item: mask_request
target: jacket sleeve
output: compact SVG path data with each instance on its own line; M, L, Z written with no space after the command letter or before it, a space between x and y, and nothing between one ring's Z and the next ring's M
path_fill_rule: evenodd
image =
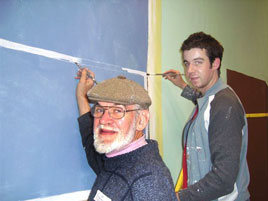
M93 118L91 114L90 113L86 113L78 118L79 127L82 140L82 144L85 150L87 159L90 166L97 175L99 174L103 166L102 154L100 154L97 152L96 151L93 144L94 143L93 134Z
M187 85L183 90L181 94L181 96L191 101L196 105L197 103L197 99L201 97L201 93L195 90L188 85Z
M211 103L210 122L208 130L209 140L209 145L211 156L211 162L212 164L211 171L206 174L201 180L185 189L180 191L179 194L181 201L196 201L200 200L204 201L209 200L213 200L225 195L230 194L233 190L239 170L242 139L243 134L242 129L245 124L244 115L244 111L241 105L235 96L236 95L226 95L220 92Z

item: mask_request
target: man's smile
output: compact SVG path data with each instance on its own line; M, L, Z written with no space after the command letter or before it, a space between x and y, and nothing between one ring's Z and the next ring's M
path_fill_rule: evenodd
M116 134L119 132L114 130L108 129L100 129L100 132L98 132L102 135L111 135Z

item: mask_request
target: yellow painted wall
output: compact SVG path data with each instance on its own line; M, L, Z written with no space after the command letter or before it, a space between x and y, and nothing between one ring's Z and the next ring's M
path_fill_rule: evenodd
M150 73L161 72L161 56L162 52L161 43L161 0L149 0L149 12L148 19L149 23L148 32L148 51L147 68L147 72ZM149 76L147 77L148 83L148 89L149 94L153 101L150 107L150 116L149 131L151 139L156 139L158 142L160 154L163 156L162 121L162 92L161 81L162 81L161 77Z
M210 34L220 41L225 49L223 58L221 78L226 82L226 68L234 70L256 78L265 80L268 84L268 0L162 0L162 60L162 71L172 68L183 71L179 49L183 41L191 34L195 32L202 31ZM164 160L171 171L173 179L176 181L181 165L182 148L181 144L182 130L193 107L192 103L184 99L180 96L181 90L177 88L167 81L162 80L162 104L163 150Z

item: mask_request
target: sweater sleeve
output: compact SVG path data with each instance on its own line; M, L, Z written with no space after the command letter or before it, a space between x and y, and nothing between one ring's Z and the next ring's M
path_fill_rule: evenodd
M191 101L196 105L197 103L197 99L201 97L201 93L196 91L188 85L183 89L183 90L181 94L181 96Z
M93 134L93 118L90 113L86 113L78 118L79 127L82 140L82 144L85 150L87 159L90 166L96 174L99 174L103 166L102 155L97 152L96 151L93 144L94 143Z
M241 145L242 141L242 129L245 124L244 117L244 111L240 103L232 92L226 95L226 89L217 94L211 105L210 118L210 122L208 130L209 140L209 146L211 154L211 162L212 164L211 171L206 174L201 180L185 189L180 191L179 194L181 201L213 200L225 195L230 194L233 190L239 170Z

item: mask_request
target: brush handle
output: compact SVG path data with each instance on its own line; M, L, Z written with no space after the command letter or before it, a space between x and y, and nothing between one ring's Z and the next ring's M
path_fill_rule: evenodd
M94 83L97 84L97 82L95 78L91 76L91 75L88 71L87 73L87 77L93 80ZM81 65L76 62L75 63L80 70L84 69L83 68Z
M166 75L163 73L154 73L156 74L151 73L147 73L148 76L161 76ZM173 76L178 75L184 75L186 74L182 74L170 73L166 73L166 74L175 75Z

